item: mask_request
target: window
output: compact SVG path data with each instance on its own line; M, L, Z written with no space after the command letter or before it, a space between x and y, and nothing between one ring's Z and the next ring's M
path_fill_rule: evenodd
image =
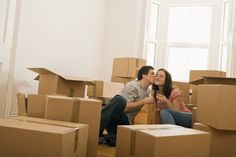
M168 37L167 40L167 68L173 75L173 80L182 81L188 81L189 71L195 69L202 70L207 69L208 54L210 42L211 24L212 15L211 14L212 10L212 6L171 6L169 9Z
M229 27L230 23L229 25L229 1L225 1L223 4L223 13L222 32L221 43L220 60L219 59L220 64L218 65L220 65L219 69L223 71L226 71L226 73L228 68L229 68L227 63L229 63L229 51L230 53L229 46L230 42L229 41L229 29L230 31Z
M159 5L157 1L158 0L151 0L150 4L149 5L149 11L146 25L145 40L145 49L144 49L146 57L145 55L145 57L147 60L147 65L150 65L155 67L156 50L157 46L157 39L158 23Z

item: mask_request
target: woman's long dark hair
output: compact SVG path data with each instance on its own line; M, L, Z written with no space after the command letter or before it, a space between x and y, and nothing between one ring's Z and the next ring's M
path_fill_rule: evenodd
M160 69L156 72L163 71L165 74L165 82L163 88L164 96L165 94L166 98L170 98L169 97L173 88L173 84L171 74L165 69L162 68Z

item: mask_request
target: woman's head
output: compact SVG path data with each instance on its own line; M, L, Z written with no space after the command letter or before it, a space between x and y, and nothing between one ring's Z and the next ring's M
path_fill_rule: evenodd
M166 70L162 68L163 69L159 69L156 73L155 80L155 84L159 86L159 87L163 87L163 91L165 96L168 98L171 92L172 88L173 89L172 85L173 86L171 74Z

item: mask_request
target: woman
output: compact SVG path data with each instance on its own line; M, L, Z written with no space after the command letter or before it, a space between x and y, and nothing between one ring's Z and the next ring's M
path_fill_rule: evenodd
M160 111L160 117L163 124L174 124L179 125L185 127L191 128L192 118L192 114L190 110L186 108L186 107L181 96L180 90L178 88L174 88L173 86L172 79L170 74L167 70L163 69L159 69L156 74L155 79L155 83L156 87L154 89L155 100L157 105L157 107Z

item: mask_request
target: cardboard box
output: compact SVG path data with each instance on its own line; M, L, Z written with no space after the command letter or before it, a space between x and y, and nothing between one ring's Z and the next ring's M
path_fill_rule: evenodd
M198 80L204 77L204 76L215 77L226 77L226 72L215 70L190 70L189 81L190 82L194 82L192 81Z
M146 60L138 58L126 57L128 58L114 58L113 61L113 65L112 76L123 77L135 77L137 76L137 72L142 66L146 65Z
M154 129L154 130L158 128L161 129L163 129L169 127L181 127L179 126L175 126L167 124L162 124L164 125L120 125L119 124L117 133L116 150L116 157L134 157L135 155L136 136L136 132L139 130Z
M189 81L191 85L190 84L191 94L191 99L189 103L193 104L197 106L197 85L191 84L193 82L197 80L201 79L205 76L214 77L226 77L226 72L214 70L190 70Z
M95 86L90 86L88 89L87 95L91 97L96 97L111 98L120 93L123 88L124 88L124 84L122 83L111 82L103 81L96 80L95 82Z
M44 118L45 110L46 101L47 97L46 95L37 95L29 94L28 97L28 108L27 115L31 117L42 118Z
M39 74L35 79L35 80L39 80L38 93L38 94L45 95L52 95L59 94L69 96L76 96L83 97L87 94L85 92L86 86L87 85L92 85L93 83L93 81L89 79L85 78L82 78L74 76L65 76L62 74L54 72L51 70L44 68L27 68Z
M184 128L171 127L167 127L165 128L158 128L154 130L152 129L140 130L136 132L135 153L135 157L145 157L143 156L152 157L175 157L173 156L180 157L190 157L188 156L195 157L209 157L210 138L210 134L209 133L196 130L192 129Z
M136 77L122 77L112 76L111 78L111 82L125 83L129 82L136 79Z
M88 141L87 157L96 157L97 153L97 148L99 131L100 123L100 118L101 112L102 102L94 99L76 98L65 97L55 96L48 96L47 102L46 105L45 118L48 119L65 121L69 121L79 123L89 124Z
M203 84L205 85L199 85L198 88L198 103L197 120L203 123L211 126L218 129L227 130L236 130L236 118L235 120L236 109L235 105L236 103L236 99L235 95L236 91L236 86L234 85L227 85L219 84L211 85L207 85Z
M18 110L18 115L21 116L26 116L27 114L27 99L25 95L26 94L21 93L17 93L16 97L17 95Z
M154 151L156 152L155 156L160 157L167 157L170 155L167 153L173 153L169 156L188 156L194 154L196 151L196 155L202 155L202 157L206 156L205 154L209 153L208 151L210 139L210 134L203 132L199 132L192 129L187 129L180 126L174 125L165 124L161 125L132 125L126 126L124 125L118 126L117 140L116 149L116 157L133 157L140 156L145 157L143 156L154 157ZM177 152L179 149L181 153L175 152L177 147L182 147L177 150ZM189 145L189 141L194 140L194 144ZM192 148L192 146L196 146L196 145L200 147L196 148ZM145 138L142 140L139 138ZM204 141L204 144L200 143ZM185 147L185 144L189 146ZM171 151L174 147L173 152ZM186 148L190 150L185 150Z
M181 93L183 100L185 104L189 104L190 98L190 84L187 82L173 81L174 86L178 87L181 91Z
M208 126L201 123L194 123L193 128L199 130L205 131L211 133L210 152L210 157L224 157L222 156L229 157L235 157L236 153L236 131L232 131L218 130L214 128Z
M0 156L9 157L43 157L41 156L50 157L75 157L79 155L83 157L86 157L86 143L87 138L88 126L84 124L74 124L72 125L68 123L59 122L53 123L54 122L48 123L44 119L39 122L33 120L13 119L0 119L0 136L1 140L0 145ZM14 140L8 140L12 138Z
M145 104L142 108L140 112L135 116L134 124L161 124L160 115L160 114L159 110L156 110L156 108L154 104Z

